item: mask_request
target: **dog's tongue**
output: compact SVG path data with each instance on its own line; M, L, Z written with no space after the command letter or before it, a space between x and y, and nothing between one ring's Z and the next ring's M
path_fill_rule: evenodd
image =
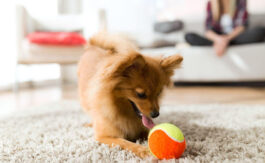
M142 122L144 126L150 129L154 127L155 125L153 121L149 118L144 115L142 115Z

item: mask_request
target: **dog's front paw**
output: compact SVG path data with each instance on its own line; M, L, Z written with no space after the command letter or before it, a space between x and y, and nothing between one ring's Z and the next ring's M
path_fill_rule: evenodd
M143 159L151 156L151 154L148 148L143 146L142 146L138 148L137 149L135 152L135 154L139 157Z

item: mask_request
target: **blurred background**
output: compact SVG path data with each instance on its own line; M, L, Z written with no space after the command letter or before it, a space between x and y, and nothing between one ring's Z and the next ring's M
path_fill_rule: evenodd
M169 89L163 103L245 103L265 103L265 63L265 43L254 44L234 47L228 50L226 55L222 58L215 56L211 47L192 47L185 43L184 36L186 32L204 32L207 0L134 0L128 1L118 0L11 0L2 2L0 6L0 16L2 21L0 29L0 49L2 53L0 63L0 72L1 76L0 85L0 114L4 114L31 106L53 101L66 99L77 100L77 84L76 65L84 50L85 40L98 31L104 30L125 35L132 40L140 47L143 54L155 56L159 54L170 55L178 53L184 56L183 67L177 71L173 78L175 86ZM250 16L250 26L265 26L265 0L248 0L248 9Z

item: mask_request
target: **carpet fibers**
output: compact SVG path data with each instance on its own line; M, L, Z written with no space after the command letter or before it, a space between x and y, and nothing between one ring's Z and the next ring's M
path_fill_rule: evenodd
M0 122L0 162L121 162L158 162L153 158L142 160L129 151L122 150L118 147L112 148L108 148L106 145L100 144L93 139L93 129L81 126L89 120L88 116L83 113L78 102L72 101L63 101L36 108L30 109L25 112L18 112L8 117L1 117ZM187 149L181 158L177 160L167 160L170 162L265 162L265 106L226 105L185 105L180 106L161 106L161 116L156 121L156 123L169 122L178 126L183 132L187 142ZM146 145L146 142L137 142ZM163 159L162 162L167 162Z

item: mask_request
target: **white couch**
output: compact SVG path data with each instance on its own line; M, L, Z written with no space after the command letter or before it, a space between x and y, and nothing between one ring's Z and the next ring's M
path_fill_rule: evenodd
M84 49L83 45L78 46L50 45L41 45L30 43L26 37L29 33L37 31L52 31L79 32L84 33L84 25L86 22L82 14L62 14L58 11L55 13L51 12L51 14L47 16L46 13L44 16L35 14L30 12L26 6L21 4L16 4L16 19L17 53L17 61L15 74L14 91L18 91L19 82L19 73L24 71L19 71L20 65L46 64L59 64L61 75L60 77L61 81L61 85L64 81L68 81L67 76L69 68L64 65L76 65L80 57L83 53ZM77 75L71 75L71 79ZM31 68L30 66L27 67Z
M173 77L174 81L193 82L222 82L245 81L265 81L265 42L259 43L236 46L229 47L226 53L223 57L218 57L215 53L212 47L180 46L169 48L149 49L145 49L141 52L148 54L161 54L170 55L176 53L180 53L184 58L183 65L181 69L176 71L175 75ZM178 42L184 42L183 36L185 32L195 32L203 34L204 29L203 20L184 21L185 27L183 31L173 34L170 36L158 36L161 38L170 37L172 40L172 36L176 38L180 38ZM264 15L250 15L250 27L261 25L265 26Z
M59 14L55 16L51 17L45 17L30 15L26 8L22 5L16 5L17 35L18 64L45 64L49 63L66 64L76 64L84 50L84 46L65 46L43 45L39 45L31 43L27 40L26 36L30 33L36 31L70 31L70 32L74 31L83 32L84 26L84 21L82 15L77 14L67 15L61 15Z

